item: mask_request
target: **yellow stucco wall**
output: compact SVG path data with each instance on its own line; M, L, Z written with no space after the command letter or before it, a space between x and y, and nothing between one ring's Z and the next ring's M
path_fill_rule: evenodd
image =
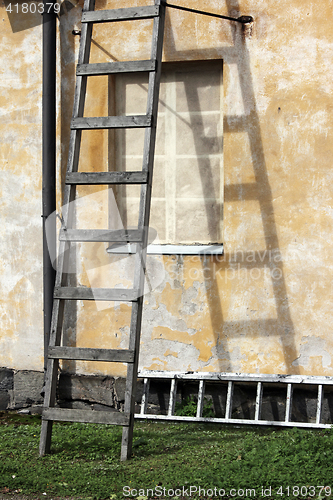
M297 0L274 2L266 0L191 0L186 6L233 16L250 15L254 18L252 33L243 34L240 26L216 19L171 10L167 12L164 51L164 61L223 59L224 63L224 257L163 257L164 274L159 285L145 300L140 366L149 369L223 371L332 375L332 196L331 192L333 73L331 62L333 54L332 8L329 1ZM1 95L2 111L0 123L1 197L1 299L0 366L42 370L42 310L41 181L41 26L13 33L2 7ZM68 343L79 346L126 347L130 307L125 304L98 306L94 303L80 303L76 314L73 310L66 332ZM80 4L60 17L59 41L61 92L59 99L59 179L64 180L73 94L78 38L71 34L72 29L80 27ZM140 21L140 30L135 22L98 26L93 35L91 61L149 59L151 21ZM101 170L108 160L108 134L104 131L85 133L82 154L85 168ZM88 265L85 250L78 261L79 282L83 285L103 278L103 272L93 271L111 262L104 245L95 246ZM107 81L102 79L88 88L87 113L97 116L105 115L107 108ZM79 372L125 375L125 366L77 363ZM143 0L97 1L97 9L150 4ZM99 213L98 224L105 228L105 215L100 210L106 191L97 191L93 213ZM73 371L76 363L70 362L64 367ZM88 209L85 220L91 223Z

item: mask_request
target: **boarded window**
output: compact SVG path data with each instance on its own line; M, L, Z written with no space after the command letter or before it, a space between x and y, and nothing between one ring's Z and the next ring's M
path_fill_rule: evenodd
M160 92L153 186L153 193L150 226L157 230L160 243L179 244L204 244L222 242L223 197L222 112L222 60L212 61L168 63L163 64ZM110 105L110 114L123 115L146 114L148 78L147 74L126 74L111 78L111 85L115 99ZM144 130L136 129L110 131L111 152L110 165L112 170L133 171L142 169ZM140 186L119 186L116 193L120 214L125 227L137 227Z

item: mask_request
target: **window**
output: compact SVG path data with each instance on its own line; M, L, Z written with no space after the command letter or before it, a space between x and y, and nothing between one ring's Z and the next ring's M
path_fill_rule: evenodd
M183 245L203 245L222 244L223 198L223 175L222 134L223 126L222 103L222 60L164 63L162 69L153 183L153 189L150 226L157 230L160 244ZM112 80L115 98L110 110L117 115L146 114L148 75L135 73L119 75ZM112 155L117 169L126 171L141 170L142 164L144 129L124 129L111 132ZM119 186L115 192L122 220L125 227L137 226L140 186Z

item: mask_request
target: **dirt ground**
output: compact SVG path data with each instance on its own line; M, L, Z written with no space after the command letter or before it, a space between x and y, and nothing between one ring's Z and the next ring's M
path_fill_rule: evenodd
M7 493L0 493L0 500L42 500L40 499L49 500L82 500L82 497L62 497L46 495L39 494L23 495L25 494L16 493L14 490L13 492Z

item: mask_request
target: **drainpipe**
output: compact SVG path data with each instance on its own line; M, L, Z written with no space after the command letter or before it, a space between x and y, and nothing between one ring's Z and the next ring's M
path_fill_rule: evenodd
M54 251L56 248L56 229L55 216L53 226L48 228L48 237L46 241L45 223L48 216L56 210L56 13L50 7L51 0L44 0L43 27L43 63L42 104L42 207L43 229L43 301L44 323L44 378L47 364L47 353L49 340L53 301L53 292L55 281L56 272L52 265L48 249L48 245L52 246Z

